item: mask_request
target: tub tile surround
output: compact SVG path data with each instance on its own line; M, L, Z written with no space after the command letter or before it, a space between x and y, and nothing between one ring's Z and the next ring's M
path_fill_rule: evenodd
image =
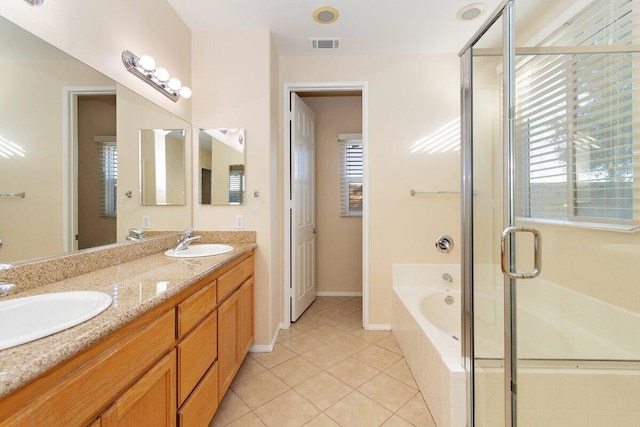
M1 300L47 293L83 290L101 291L110 295L114 301L109 308L97 316L76 326L35 341L0 351L0 397L6 395L29 382L51 368L74 355L130 321L181 292L216 269L256 248L255 233L248 231L235 236L228 232L203 232L203 243L231 243L235 249L231 252L216 256L198 258L178 259L166 257L162 252L176 245L177 234L173 234L141 242L118 244L57 257L19 264L9 271L9 278L16 283L19 291Z
M436 427L393 335L388 331L364 331L360 323L354 326L353 318L361 316L362 299L358 297L319 297L290 329L280 331L274 351L270 353L249 353L209 427L254 425L259 426L413 426Z

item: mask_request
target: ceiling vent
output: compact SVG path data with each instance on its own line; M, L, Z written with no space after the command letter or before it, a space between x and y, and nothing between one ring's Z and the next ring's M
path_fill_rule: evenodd
M336 49L339 47L341 39L339 38L311 38L312 46L313 50L321 50Z

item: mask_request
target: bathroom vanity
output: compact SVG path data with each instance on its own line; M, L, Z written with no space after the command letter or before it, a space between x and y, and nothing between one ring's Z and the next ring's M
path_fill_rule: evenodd
M0 425L94 426L139 425L168 426L207 426L239 368L254 340L254 244L242 243L234 246L234 251L229 254L199 259L183 260L170 259L160 253L42 287L43 291L55 292L80 282L95 281L95 289L109 291L114 299L112 306L101 314L79 326L40 340L0 352L0 392ZM41 368L39 361L46 365L51 353L60 360L51 367ZM7 386L6 375L11 375L15 381ZM28 378L18 378L22 369ZM76 352L70 356L64 352Z

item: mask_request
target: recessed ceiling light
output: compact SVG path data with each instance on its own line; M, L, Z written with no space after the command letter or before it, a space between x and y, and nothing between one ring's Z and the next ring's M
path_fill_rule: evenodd
M458 11L456 16L458 20L464 21L468 21L473 20L477 18L483 14L485 8L485 4L481 3L473 3L465 6Z
M339 15L338 10L332 7L328 6L324 6L316 9L313 13L313 17L316 22L323 24L329 24L334 22L338 19Z

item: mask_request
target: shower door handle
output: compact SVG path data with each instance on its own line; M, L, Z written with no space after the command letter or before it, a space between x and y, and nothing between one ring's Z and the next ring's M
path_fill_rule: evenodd
M501 264L502 272L510 278L515 279L531 279L537 277L541 271L541 233L536 229L528 227L508 227L501 233ZM511 265L510 258L507 254L506 247L507 247L506 240L512 233L525 232L532 233L534 237L534 269L530 272L525 272L511 271Z

